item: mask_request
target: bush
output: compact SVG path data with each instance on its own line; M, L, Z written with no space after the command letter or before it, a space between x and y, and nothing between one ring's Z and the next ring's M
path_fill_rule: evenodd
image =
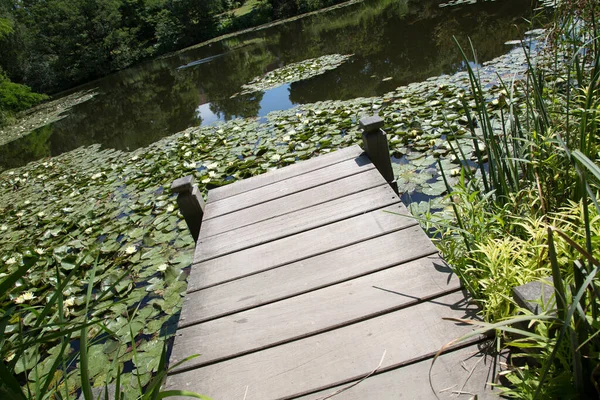
M47 95L35 93L27 86L18 84L13 82L0 70L0 115L4 114L15 113L25 110L39 103L48 98ZM2 116L0 116L0 121L2 121Z

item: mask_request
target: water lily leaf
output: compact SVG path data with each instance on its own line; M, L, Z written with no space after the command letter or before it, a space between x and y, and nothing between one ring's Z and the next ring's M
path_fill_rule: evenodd
M26 371L30 370L35 367L38 363L40 359L40 355L38 346L33 346L26 349L18 360L14 367L15 374L19 374Z
M427 186L422 188L422 193L427 195L430 196L439 196L446 192L446 187L444 182L442 181L437 181L433 183L432 183Z

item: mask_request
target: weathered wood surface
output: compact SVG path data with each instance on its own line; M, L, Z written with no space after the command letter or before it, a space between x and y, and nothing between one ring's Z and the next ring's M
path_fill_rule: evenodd
M268 173L245 179L234 184L221 187L214 189L209 192L208 199L210 203L264 186L288 179L292 177L307 173L347 160L356 158L362 155L363 151L359 146L356 145L343 149L305 161L288 166Z
M206 261L194 263L188 282L188 293L280 266L367 240L417 224L412 218L393 215L387 212L407 215L408 211L404 205L398 203L394 205L376 210L354 217L270 242Z
M202 226L204 238L208 237L234 229L250 225L295 211L303 210L308 208L366 190L381 186L378 170L370 168L364 172L342 178L333 182L329 185L321 185L286 196L278 198L226 214L216 218L204 220Z
M166 388L196 391L216 399L247 399L318 398L358 380L373 371L385 352L382 363L376 374L358 386L375 379L383 384L374 397L365 391L347 392L356 398L397 398L404 394L411 398L433 398L426 372L416 377L444 344L472 330L468 325L445 321L443 317L463 318L474 316L476 308L468 303L457 278L438 255L436 249L383 178L358 150L354 147L212 191L209 195L186 296L170 360L171 365L196 353L201 355L169 372ZM450 369L452 363L459 363L465 351L472 351L484 338L477 336L440 359L440 368ZM457 366L445 383L455 384L459 375ZM473 382L483 383L482 372L478 368ZM392 381L398 376L406 380L403 386Z
M201 229L195 254L195 261L203 261L258 245L281 238L319 227L396 203L400 200L385 182L383 185L347 196L339 199L292 212L267 220L212 236L204 237Z
M257 274L187 294L181 316L186 319L179 326L194 324L209 319L254 307L310 291L397 265L436 253L436 249L423 232L419 226L409 228L286 265ZM438 271L428 264L435 277L443 277ZM387 251L373 252L377 248L387 249ZM414 278L423 280L421 275ZM252 288L252 293L248 292L247 288ZM417 285L415 281L411 280L412 284ZM272 282L278 282L275 287ZM404 267L398 270L404 271Z
M247 389L246 400L258 399L262 400L292 397L359 379L377 367L384 351L386 355L381 366L382 370L405 365L412 361L429 358L448 342L470 331L471 327L441 320L445 317L464 318L473 316L473 310L466 306L463 293L459 291L443 297L337 329L214 364L173 375L169 378L168 387L196 391L216 399L243 399ZM230 337L223 337L219 340L230 340Z
M429 379L429 370L431 366L431 360L424 360L412 365L375 375L348 389L344 390L358 381L352 382L298 398L300 400L319 400L340 391L333 399L355 400L378 399L394 399L429 400L437 398L441 400L452 399L472 399L476 394L478 400L497 399L499 395L499 390L491 388L488 382L494 382L494 376L498 371L498 366L494 356L486 354L487 343L478 343L440 356L436 361L431 372L431 385Z
M293 194L345 178L361 172L374 169L367 156L363 155L355 159L351 159L346 161L319 169L307 174L303 174L281 181L217 201L208 204L206 210L205 222L213 218L217 218L222 215Z
M201 356L185 365L185 369L195 365L202 365L218 359L229 358L238 355L339 327L413 305L425 299L438 297L458 290L461 284L438 256L428 256L406 263L398 268L390 268L329 286L315 292L306 293L233 314L204 323L193 325L199 319L194 313L195 299L190 300L184 308L189 312L181 314L188 327L180 330L182 340L178 338L178 345L172 355L173 363L186 357L186 347L196 346ZM231 332L230 336L223 337L223 332ZM324 303L328 307L319 307ZM316 314L315 309L321 310Z

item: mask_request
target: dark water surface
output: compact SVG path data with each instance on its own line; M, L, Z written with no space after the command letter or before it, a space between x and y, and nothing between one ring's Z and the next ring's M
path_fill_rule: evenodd
M57 155L84 145L99 143L104 147L131 150L151 144L161 138L191 127L239 117L261 117L274 110L287 109L295 105L327 100L374 96L388 92L399 86L442 74L449 74L465 68L452 36L465 45L470 36L481 63L509 51L506 41L520 38L529 26L525 19L532 13L530 0L479 1L474 4L440 7L440 0L368 0L361 3L232 38L139 65L78 88L82 90L94 88L100 93L91 100L74 107L64 119L36 131L25 137L0 147L0 166L11 168L44 157ZM333 53L355 55L338 68L310 79L285 85L268 91L229 98L254 77L288 64Z

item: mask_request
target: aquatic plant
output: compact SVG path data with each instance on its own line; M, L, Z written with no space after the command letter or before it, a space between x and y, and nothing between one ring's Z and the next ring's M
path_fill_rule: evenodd
M352 54L347 55L331 54L290 64L285 66L268 72L263 76L256 77L246 84L242 85L242 91L233 95L235 97L240 94L246 94L273 89L282 85L307 79L319 75L336 68L352 57Z
M578 10L592 19L586 19L575 13L562 20L551 34L555 36L553 51L538 60L528 56L528 74L523 82L506 82L500 130L495 129L476 70L468 68L476 104L475 115L468 124L473 146L483 149L477 154L478 170L474 173L467 157L455 150L455 155L461 162L459 184L448 188L456 225L452 227L447 221L440 228L440 248L475 299L481 303L486 323L463 321L479 327L471 335L493 330L500 332L498 344L516 349L511 366L502 374L508 381L502 393L515 398L595 398L600 396L598 318L600 306L600 260L598 220L600 211L598 194L600 187L600 156L597 139L600 71L600 44L594 16L598 11L596 3L584 5ZM512 288L548 275L552 277L555 307L536 316L520 308L510 299ZM519 105L512 101L519 90L527 100ZM527 322L529 329L524 330L517 324ZM518 358L535 361L517 363ZM520 311L526 316L516 316Z

